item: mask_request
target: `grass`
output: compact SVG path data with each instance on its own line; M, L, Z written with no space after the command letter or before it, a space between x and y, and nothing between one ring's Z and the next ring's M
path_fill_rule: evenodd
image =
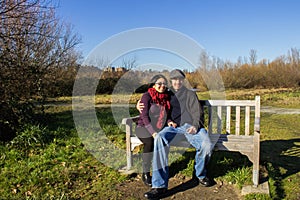
M65 97L60 99L50 100L62 105L47 107L46 115L40 118L40 125L24 125L24 129L12 142L0 145L0 165L1 169L0 182L0 189L1 199L122 199L121 194L114 188L129 177L121 175L114 169L104 165L94 156L92 152L88 151L78 136L75 127L70 106L64 106L63 103L71 102L71 98ZM261 120L261 167L270 185L271 196L256 194L251 194L244 197L246 199L300 199L300 174L299 170L300 156L300 129L299 125L300 115L285 115L262 113ZM247 158L239 153L229 152L214 152L209 167L210 174L215 180L234 184L240 188L245 184L251 184L252 164ZM291 108L299 108L299 90L283 89L273 90L258 90L230 91L226 92L227 99L253 99L255 95L261 95L262 106L273 106ZM96 112L100 125L107 136L119 149L125 149L125 135L123 128L119 125L122 115L115 121L110 108L97 108ZM171 177L177 174L193 176L194 154L194 149L189 149L172 164L170 170ZM96 99L97 104L110 102L110 95L98 95ZM122 98L118 103L129 101L133 104L140 95L135 95ZM209 93L197 93L202 99L209 98ZM130 108L130 115L137 115L136 109ZM121 109L115 112L123 113ZM138 160L140 155L136 155Z
M272 183L272 187L271 194L279 199L296 199L300 197L300 191L299 187L295 188L295 183L299 184L299 178L300 174L299 170L300 156L300 127L296 124L298 124L300 119L300 115L290 115L266 114L262 117L261 150L261 158L262 162L267 169L269 173L270 181L268 182Z
M257 95L261 96L261 104L264 106L271 106L285 108L300 108L300 89L298 88L276 88L272 89L258 89L252 90L254 89L242 90L226 90L226 98L229 99L253 99Z
M251 89L237 90L227 89L225 92L226 99L254 99L256 95L261 96L261 101L262 105L265 105L286 108L300 108L300 88L275 88L273 89ZM128 104L134 104L141 98L142 94L115 94L111 95L106 94L102 95L95 95L94 100L96 104L109 104L113 103L116 104L121 103ZM72 97L61 97L57 98L49 98L46 103L58 103L56 104L65 103L72 103ZM200 99L211 99L210 94L217 94L220 92L213 92L211 93L207 91L196 92ZM80 100L84 101L87 97L81 97L80 96ZM73 98L78 99L79 97L75 97Z
M80 199L84 198L93 199L97 199L101 196L107 199L111 197L117 199L119 195L112 186L127 178L120 175L114 170L104 166L100 163L88 152L84 148L80 140L76 135L74 131L60 129L56 131L52 131L36 126L30 126L30 128L25 128L19 138L15 138L11 143L5 146L1 146L1 170L0 185L1 199ZM36 134L36 132L44 132L49 138L40 138L34 142L30 142L21 139L30 137Z

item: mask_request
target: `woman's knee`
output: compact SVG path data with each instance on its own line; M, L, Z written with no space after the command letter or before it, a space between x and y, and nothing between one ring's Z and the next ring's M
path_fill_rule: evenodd
M144 151L142 152L147 153L153 152L153 146L150 146L144 145Z

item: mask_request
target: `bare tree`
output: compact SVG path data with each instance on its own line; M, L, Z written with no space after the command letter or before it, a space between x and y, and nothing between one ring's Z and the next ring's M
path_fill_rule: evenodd
M127 58L123 58L122 63L122 67L124 67L126 69L131 70L129 69L134 69L137 65L136 61L137 61L136 57L134 56L135 57Z
M290 52L289 50L288 52L288 56L289 62L293 65L299 65L300 63L300 53L298 49L296 48L291 48Z
M32 107L29 100L38 97L44 98L47 93L47 86L51 85L58 77L57 69L62 70L74 66L78 57L75 48L80 41L77 35L72 33L72 27L61 22L55 15L55 5L52 5L50 1L46 0L0 0L0 15L1 19L0 36L0 89L1 109L9 107L14 113L9 114L13 118L17 117L16 121L19 122L26 118ZM1 117L0 123L11 124L11 120Z
M250 64L254 66L255 64L256 66L257 60L257 51L253 49L251 49L249 55Z

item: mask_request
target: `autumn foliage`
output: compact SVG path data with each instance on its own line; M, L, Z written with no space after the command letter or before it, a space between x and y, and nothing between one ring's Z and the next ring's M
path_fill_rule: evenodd
M221 75L225 88L232 89L266 88L292 88L300 86L300 61L299 50L292 48L287 55L278 57L276 60L270 61L263 60L257 63L245 62L244 63L240 62L235 63L227 62L220 61L216 62L212 59L211 65L207 67L208 66L200 66L196 72L193 72L188 75L189 82L196 88L205 89L206 85L205 81L201 78L201 74L205 74L208 75L217 72ZM207 57L206 59L211 59Z

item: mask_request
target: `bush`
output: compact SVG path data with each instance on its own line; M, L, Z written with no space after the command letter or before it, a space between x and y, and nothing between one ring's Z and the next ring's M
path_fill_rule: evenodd
M45 144L50 142L52 138L51 137L50 131L45 128L38 125L25 125L23 131L18 134L17 135L9 144L10 147L17 149L32 149L36 147L43 147Z

